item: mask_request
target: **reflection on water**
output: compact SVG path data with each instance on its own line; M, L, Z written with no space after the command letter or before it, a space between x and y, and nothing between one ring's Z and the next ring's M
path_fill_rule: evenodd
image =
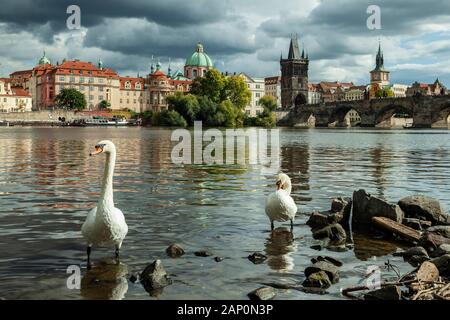
M116 262L115 260L106 258L98 261L86 273L82 278L80 294L84 299L121 300L124 298L128 290L128 280L127 282L128 269L125 264Z
M134 299L149 299L149 295L140 284L127 283L124 267L136 273L156 259L161 259L165 268L177 280L160 294L159 299L245 299L247 293L263 282L298 282L312 257L320 254L332 256L344 262L339 284L331 287L329 295L320 296L291 291L280 293L280 299L340 299L340 288L360 282L367 267L373 264L382 265L388 259L405 271L411 268L400 259L391 255L401 245L355 236L355 249L343 251L327 248L319 252L310 247L321 242L313 239L309 227L303 225L307 218L306 212L329 209L332 196L351 196L354 189L365 188L368 192L394 202L404 196L420 192L438 198L447 209L450 204L448 177L450 173L450 144L447 131L433 130L326 129L302 130L283 129L280 134L282 170L291 176L293 184L292 196L300 207L293 235L283 227L270 234L268 220L264 212L265 197L273 188L273 176L265 176L258 165L215 166L211 165L173 165L169 159L172 146L170 130L137 128L12 128L0 128L0 286L0 298L47 299L119 298ZM114 182L116 206L124 212L130 229L121 251L122 266L104 264L102 258L112 255L112 249L94 249L92 259L98 268L84 273L83 290L68 290L66 284L68 265L85 265L85 244L79 231L89 209L96 205L105 158L87 156L93 145L103 139L110 139L116 144L118 152ZM173 242L181 243L186 251L207 250L226 259L219 263L209 258L199 258L189 253L178 259L168 259L164 249ZM244 258L254 251L263 252L269 257L265 264L254 265Z

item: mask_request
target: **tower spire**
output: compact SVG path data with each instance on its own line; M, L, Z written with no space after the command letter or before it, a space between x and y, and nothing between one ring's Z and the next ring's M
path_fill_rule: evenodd
M298 41L296 36L292 36L291 38L289 50L288 57L288 59L300 59L301 57L299 49Z

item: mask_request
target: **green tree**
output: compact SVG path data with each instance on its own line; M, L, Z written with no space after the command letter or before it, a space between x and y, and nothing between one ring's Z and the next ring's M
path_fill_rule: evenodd
M264 111L271 112L275 111L277 107L277 102L275 98L271 96L266 95L261 98L260 97L259 104L264 107Z
M171 110L165 109L160 112L153 115L152 121L153 125L162 126L187 127L187 123L185 119L177 112L175 110Z
M191 93L198 96L205 96L215 103L219 103L224 100L224 90L226 82L225 77L216 69L212 69L207 71L204 77L197 77L192 83L191 89Z
M375 96L378 98L383 98L394 97L394 92L389 88L380 88L382 89L378 89L375 93Z
M106 101L107 100L102 100L99 104L99 109L109 109L111 106L110 102Z
M251 97L251 93L246 83L242 77L238 76L231 76L226 79L223 96L228 99L238 108L242 110L250 103Z
M77 110L79 111L85 109L87 104L84 94L83 94L75 89L70 88L68 89L62 89L60 93L55 97L55 103L57 107L61 108L65 108L71 110Z
M192 94L188 94L186 95L180 92L178 92L173 95L167 97L167 101L169 105L169 108L174 110L180 114L186 121L189 126L192 126L197 117L197 115L200 110L199 102L196 96Z
M274 127L276 124L276 116L274 112L275 111L277 107L277 103L275 99L271 96L263 96L259 101L260 105L264 107L263 112L262 112L254 119L253 124L257 126L270 127Z

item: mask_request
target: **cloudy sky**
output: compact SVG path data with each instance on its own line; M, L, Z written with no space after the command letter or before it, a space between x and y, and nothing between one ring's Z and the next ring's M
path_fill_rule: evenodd
M373 67L379 38L381 38L386 67L390 70L392 82L409 84L414 81L433 82L438 76L446 85L450 85L450 0L396 0L375 1L355 0L286 0L280 1L256 0L111 0L105 1L83 0L1 0L0 21L0 76L5 76L16 70L28 69L35 66L44 49L53 63L65 58L97 62L100 57L106 66L111 67L123 75L148 74L152 57L159 59L166 70L170 58L173 68L182 68L184 61L193 51L197 42L201 41L219 71L244 72L254 76L267 76L279 74L279 54L287 55L290 34L298 33L300 46L303 42L310 56L310 81L351 81L363 84L369 81L369 72ZM68 5L77 4L81 10L81 30L69 30L66 25ZM379 6L381 10L381 30L369 30L365 24L368 17L367 8L370 4Z

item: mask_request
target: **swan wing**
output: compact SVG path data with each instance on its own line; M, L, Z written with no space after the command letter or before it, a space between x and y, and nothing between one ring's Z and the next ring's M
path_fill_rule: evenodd
M112 226L112 232L114 236L115 239L120 240L120 244L122 242L128 232L128 228L123 212L119 209L115 207L114 206L113 212L114 210L114 222Z
M271 220L280 221L286 221L294 218L297 211L297 207L294 201L291 196L287 194L284 190L279 190L270 194L269 195L266 200L266 205L265 209L266 213Z
M95 207L89 211L87 215L86 219L82 226L81 230L84 237L89 243L92 233L93 235L95 223L97 210L97 207Z

